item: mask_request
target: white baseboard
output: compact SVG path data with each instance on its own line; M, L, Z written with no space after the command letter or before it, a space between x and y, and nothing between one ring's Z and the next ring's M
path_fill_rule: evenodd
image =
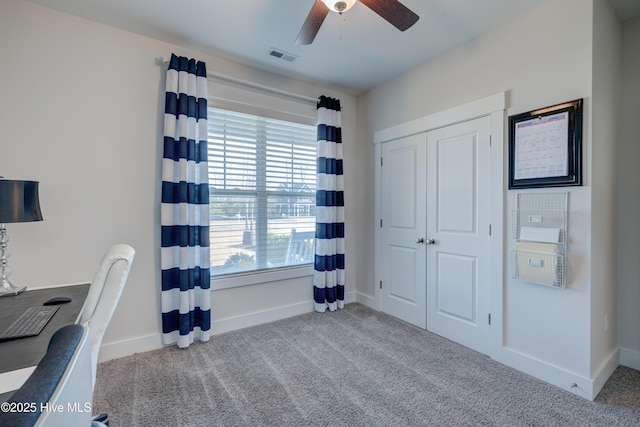
M624 348L620 348L620 365L622 365L633 369L640 370L640 352L638 351L628 349Z
M621 349L617 348L612 351L598 368L592 381L593 383L593 396L592 400L596 398L608 379L619 365L620 357L620 350Z
M378 310L375 298L365 294L356 291L355 296L355 301L364 305L374 310Z
M588 399L592 401L592 387L590 379L581 376L514 350L513 349L505 348L502 355L504 364L563 389Z
M357 299L357 292L353 291L351 292L346 292L345 295L345 304L356 302L358 302Z
M98 363L131 355L158 349L163 347L161 333L132 338L125 340L107 343L103 343L100 348L98 359Z
M271 308L266 310L212 321L212 332L214 335L271 322L306 313L312 312L314 308L312 299L304 302L279 307Z
M222 319L216 319L212 320L212 334L215 335L236 330L267 323L311 312L314 310L313 300L309 300L285 306L270 308L265 310ZM99 356L99 362L103 362L131 355L137 353L154 350L163 347L161 333L138 337L121 341L102 344ZM345 303L357 302L357 296L355 292L347 292L345 295Z
M594 400L607 380L618 365L619 355L618 349L612 351L601 365L593 379L588 378L567 370L532 357L509 348L505 348L502 353L503 357L502 363L558 387L590 400Z

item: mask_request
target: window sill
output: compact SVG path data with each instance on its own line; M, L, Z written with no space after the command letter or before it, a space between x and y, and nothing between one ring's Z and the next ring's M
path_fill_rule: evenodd
M211 283L211 290L214 291L239 287L255 285L271 282L280 281L302 277L312 276L314 270L312 264L308 264L290 268L286 268L252 272L225 277L217 278L212 278Z

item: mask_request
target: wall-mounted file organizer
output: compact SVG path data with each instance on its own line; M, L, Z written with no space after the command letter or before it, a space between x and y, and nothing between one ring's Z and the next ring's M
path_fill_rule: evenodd
M568 193L562 193L532 193L518 194L517 208L513 213L513 230L515 238L515 249L512 253L512 261L513 277L519 280L559 288L567 287L567 266L566 261L568 237L567 233L568 213Z

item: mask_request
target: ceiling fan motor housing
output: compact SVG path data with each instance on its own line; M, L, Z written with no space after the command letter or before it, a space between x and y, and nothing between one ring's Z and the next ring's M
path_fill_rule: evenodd
M347 6L346 2L342 1L339 1L335 3L334 7L341 13L345 10Z
M350 9L355 4L357 0L321 0L329 9L340 14Z

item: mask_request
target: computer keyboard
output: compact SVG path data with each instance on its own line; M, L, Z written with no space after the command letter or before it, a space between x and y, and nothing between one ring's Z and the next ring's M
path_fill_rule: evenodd
M33 336L35 336L39 334L60 307L56 305L54 306L38 306L29 308L12 324L3 332L0 335L0 341L8 340Z

